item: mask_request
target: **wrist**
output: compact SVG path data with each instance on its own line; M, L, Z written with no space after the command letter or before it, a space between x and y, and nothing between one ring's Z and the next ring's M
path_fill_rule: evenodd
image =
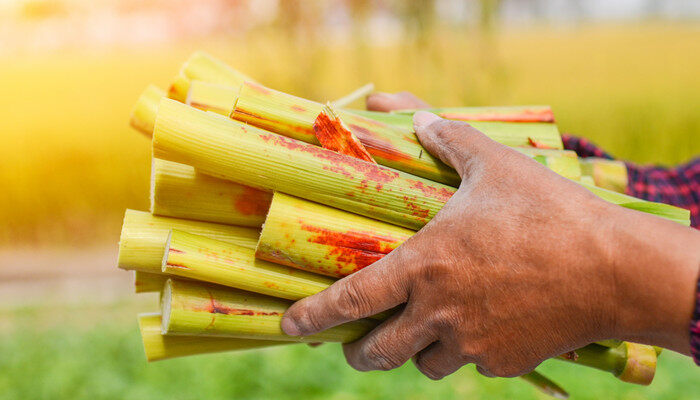
M608 239L610 243L607 263L614 286L613 307L614 324L611 330L615 338L662 346L685 354L689 354L689 325L694 307L695 290L700 264L700 234L696 231L662 219L611 205L606 217L610 221Z

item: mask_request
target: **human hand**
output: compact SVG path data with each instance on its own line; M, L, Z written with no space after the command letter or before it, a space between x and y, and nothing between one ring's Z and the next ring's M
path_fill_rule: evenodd
M519 376L531 370L544 360L598 340L609 338L652 340L660 337L659 330L652 334L654 324L668 324L665 329L674 331L673 340L664 344L678 345L687 335L694 281L688 278L693 260L666 254L654 243L642 243L653 252L638 251L634 254L615 240L620 234L627 233L628 245L641 245L629 229L621 233L620 227L650 226L662 235L683 228L672 223L605 203L578 185L559 176L520 153L494 142L465 123L444 120L424 111L414 116L415 131L426 149L456 169L464 181L457 192L431 222L399 248L372 265L335 283L329 289L294 304L285 314L281 327L290 335L308 335L351 320L363 318L405 303L405 307L362 339L343 346L349 364L360 371L396 369L412 356L417 367L430 378L439 379L472 362L488 376ZM640 273L621 261L622 257L642 269L663 261L679 268L681 279L671 279L662 291L638 277ZM658 305L682 295L689 300L674 312ZM652 303L641 298L634 308L627 305L629 296L639 298L638 290L646 290Z

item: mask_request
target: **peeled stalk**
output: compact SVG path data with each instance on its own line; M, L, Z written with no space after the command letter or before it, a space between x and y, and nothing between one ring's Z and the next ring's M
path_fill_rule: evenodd
M538 389L542 392L548 395L558 399L567 399L569 395L562 387L545 376L536 371L533 371L529 373L519 377L523 379Z
M577 358L557 358L569 362L594 368L611 373L619 379L626 382L643 385L647 385L651 383L655 374L657 358L656 350L651 346L628 342L622 342L618 347L609 347L596 344L592 344L576 350Z
M151 136L153 131L157 110L161 99L166 95L165 91L154 85L149 85L138 98L137 102L131 112L130 120L130 124L133 128L146 135Z
M437 114L443 118L473 122L474 121L487 121L541 123L554 123L554 116L550 106L542 105L527 105L525 106L507 106L485 107L463 107L435 108L425 110ZM391 113L411 115L418 110L411 109L409 110L396 110Z
M273 263L256 259L255 250L175 230L169 238L162 264L162 272L169 275L184 277L218 284L285 299L296 300L318 293L332 284L334 280L326 277Z
M155 215L165 216L243 226L254 227L261 227L271 200L271 193L196 172L194 168L190 166L154 158L152 166L151 193L151 212Z
M257 258L338 278L355 272L380 259L413 235L415 231L393 225L287 195L279 192L275 192L270 209L261 232L255 254Z
M572 180L577 181L581 179L582 173L580 161L575 152L566 150L556 150L532 148L516 147L514 149L534 159L560 175Z
M685 209L661 203L650 202L620 193L584 183L580 184L604 200L620 206L638 211L644 212L668 219L686 226L690 226L690 211Z
M152 273L140 271L136 270L138 271L134 271L134 283L135 293L139 293L158 292L162 290L164 286L165 282L168 278L167 276L159 273Z
M438 182L458 185L460 181L458 174L451 168L424 150L414 133L341 110L339 114L352 132L362 143L377 163ZM322 104L280 92L246 81L239 90L231 89L231 94L235 100L234 112L229 116L234 119L285 136L312 144L319 144L312 127L323 108Z
M154 156L194 166L201 172L269 191L278 191L411 229L419 229L433 217L456 190L452 187L350 157L236 122L213 113L207 113L168 99L163 99L159 108L153 143ZM642 201L620 194L593 187L594 194L603 193L603 198L627 207L643 210L689 224L689 212L672 206Z
M469 124L497 142L513 147L534 147L538 144L542 147L553 149L563 149L563 143L555 124L542 122L527 122L490 121L468 120ZM404 131L413 132L413 120L412 113L398 114L393 112L389 113L350 109L348 112L391 125Z
M149 362L186 356L202 354L253 349L289 344L290 342L262 340L226 338L191 336L170 336L161 334L161 313L145 313L138 316L139 326L146 357Z
M170 230L175 229L254 249L260 232L257 229L186 220L174 218L153 216L150 213L126 209L119 244L118 267L124 269L155 273L161 273L163 255Z
M282 315L293 302L285 300L225 287L196 282L188 282L171 279L166 283L162 298L162 333L169 335L195 335L302 342L351 342L358 339L375 327L378 322L370 320L360 320L346 323L313 335L302 337L285 335L280 326Z
M168 96L173 99L182 102L186 101L188 91L192 80L200 80L212 83L236 87L245 81L253 81L253 79L238 71L228 65L222 61L202 51L197 51L191 55L189 59L185 62L169 89Z
M364 85L350 93L342 97L331 102L331 106L335 108L343 108L360 99L367 96L375 90L375 86L372 82Z
M456 190L455 188L339 154L328 150L249 126L211 113L207 113L168 99L163 99L159 108L153 143L154 156L160 158L193 166L202 172L261 189L279 191L409 228L418 229L430 220Z
M194 81L191 87L187 103L198 109L220 113L268 130L309 143L318 144L313 127L319 114L324 110L321 104L282 93L253 84L244 84L240 89ZM339 110L338 114L378 163L439 182L457 186L461 180L455 172L425 151L419 143L413 131L411 116L386 113L371 113L388 116L386 125L382 118L366 118L355 110ZM529 146L528 138L533 137L554 147L562 147L556 127L551 124L541 128L534 124L488 123L474 125L496 140L511 145ZM578 180L581 174L576 160L568 157L557 163L561 154L552 151L540 158L541 162L567 178ZM409 125L400 123L390 128L397 119L404 119ZM260 91L269 91L269 95L262 95ZM236 112L227 114L231 108L235 108ZM533 153L522 151L529 155Z
M232 87L198 80L191 81L185 103L193 107L206 111L214 112L228 117L233 112L236 98L233 94L236 89Z
M584 158L580 160L581 164L582 173L592 177L595 185L599 187L620 193L625 193L627 188L628 182L627 169L625 163L621 161L605 159L594 157Z

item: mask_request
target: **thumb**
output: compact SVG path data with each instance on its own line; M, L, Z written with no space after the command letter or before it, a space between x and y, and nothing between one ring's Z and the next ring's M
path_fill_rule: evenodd
M422 145L433 155L439 158L446 164L454 168L463 179L469 174L469 170L485 161L489 156L500 152L502 146L495 142L467 123L459 121L446 120L432 113L424 111L417 111L413 117L414 129Z

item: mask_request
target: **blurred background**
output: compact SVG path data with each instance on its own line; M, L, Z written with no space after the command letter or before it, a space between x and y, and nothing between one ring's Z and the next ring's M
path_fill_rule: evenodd
M529 104L551 104L561 131L586 136L616 156L642 163L675 164L700 154L700 2L691 0L461 0L334 0L330 1L246 0L0 0L0 355L0 398L333 398L545 398L520 381L482 378L470 366L440 382L428 381L410 365L389 373L358 374L345 365L338 345L311 349L301 346L239 354L204 356L145 365L134 314L153 310L154 297L133 297L131 275L114 267L121 220L125 208L148 210L150 141L127 126L130 109L148 82L166 88L192 50L205 50L270 87L320 101L335 99L370 81L381 91L409 90L436 106ZM692 399L700 394L700 371L689 359L667 352L662 355L656 379L649 388L632 387L595 371L584 371L555 361L542 368L579 398L649 398Z

